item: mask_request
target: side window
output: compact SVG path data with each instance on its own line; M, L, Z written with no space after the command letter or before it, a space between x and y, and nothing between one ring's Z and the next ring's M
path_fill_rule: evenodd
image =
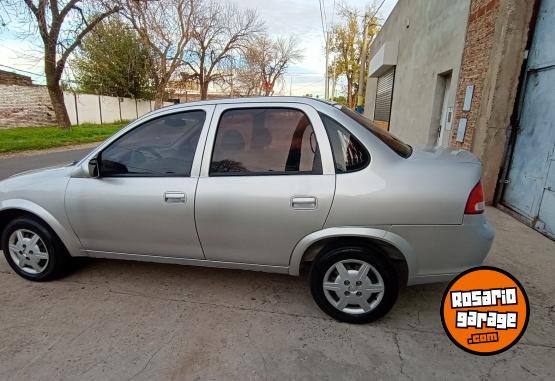
M324 114L320 114L322 121L324 125L332 147L336 173L347 173L357 171L367 166L370 161L370 157L368 153L361 143L346 129L335 120Z
M192 163L205 118L205 112L198 110L167 115L151 120L125 134L101 152L101 165L100 169L102 177L119 177L123 176L146 177L190 176Z
M221 116L217 130L210 168L210 175L214 176L237 175L267 175L290 174L322 174L321 161L316 137L309 119L302 111L284 108L253 108L251 109L237 109L226 111Z

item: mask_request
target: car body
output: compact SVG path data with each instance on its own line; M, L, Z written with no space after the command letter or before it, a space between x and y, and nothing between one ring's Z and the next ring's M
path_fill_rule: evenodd
M306 263L314 262L323 251L342 246L370 246L394 268L398 283L409 285L449 280L458 273L482 263L492 244L494 232L483 214L483 200L475 200L476 212L468 211L468 204L480 185L481 163L468 151L436 147L417 149L406 145L351 111L334 104L304 97L258 97L197 102L166 107L147 114L129 124L78 162L19 174L0 182L0 229L5 230L9 222L24 215L33 216L51 232L71 257L111 258L253 270L299 275ZM13 246L21 243L13 232Z

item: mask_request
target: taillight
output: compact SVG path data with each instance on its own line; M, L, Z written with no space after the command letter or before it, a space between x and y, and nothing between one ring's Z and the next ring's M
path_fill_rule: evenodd
M480 214L484 212L485 207L483 191L482 187L481 182L478 182L472 190L468 198L465 209L465 214Z

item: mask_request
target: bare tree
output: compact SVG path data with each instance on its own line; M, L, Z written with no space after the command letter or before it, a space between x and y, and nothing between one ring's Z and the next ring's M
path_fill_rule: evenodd
M293 37L286 38L280 37L273 39L266 34L262 34L254 37L250 42L244 52L244 59L246 66L252 68L259 76L262 82L260 83L261 89L261 93L268 96L273 94L276 82L283 76L290 64L297 62L302 58L302 53L298 46L297 40Z
M58 125L63 128L70 128L70 120L65 105L62 88L60 82L67 60L72 53L80 44L83 39L97 24L110 15L119 11L119 7L111 5L105 8L89 7L81 0L69 0L65 1L59 0L24 0L26 7L30 13L34 22L36 22L43 46L45 75L50 99L55 113ZM15 2L12 6L19 7Z
M185 60L188 67L192 73L188 76L199 83L201 99L206 99L209 83L217 81L223 81L226 71L230 71L230 66L233 62L233 55L240 49L246 46L247 41L254 35L262 31L263 25L254 9L240 10L236 5L229 3L223 3L213 0L206 0L200 5L192 35L191 47L187 52Z
M175 72L183 63L183 55L192 35L193 21L199 0L164 0L154 1L120 0L124 6L123 14L137 31L141 39L151 50L150 56L155 93L155 108L162 108L166 89L166 86Z
M232 79L234 91L238 94L245 96L250 96L261 95L263 79L261 75L256 68L249 65L243 65L236 70Z

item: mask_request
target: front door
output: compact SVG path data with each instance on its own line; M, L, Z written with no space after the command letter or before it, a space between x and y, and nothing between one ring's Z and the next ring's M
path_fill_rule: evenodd
M449 107L450 88L451 80L451 74L445 76L441 76L443 81L443 95L441 111L440 120L440 124L437 142L437 146L449 146L449 140L451 128L452 111L452 107Z
M286 267L295 246L303 237L322 228L330 209L334 193L335 178L330 146L321 121L315 109L309 106L290 103L265 105L253 103L235 106L229 105L217 105L209 133L197 190L196 207L197 227L206 258L210 260Z
M194 217L195 193L203 148L198 143L207 132L203 127L209 123L213 105L155 117L137 126L115 140L102 150L99 157L101 164L99 178L77 177L70 179L66 194L66 209L71 224L86 251L93 253L114 253L202 259L203 255L196 231Z

